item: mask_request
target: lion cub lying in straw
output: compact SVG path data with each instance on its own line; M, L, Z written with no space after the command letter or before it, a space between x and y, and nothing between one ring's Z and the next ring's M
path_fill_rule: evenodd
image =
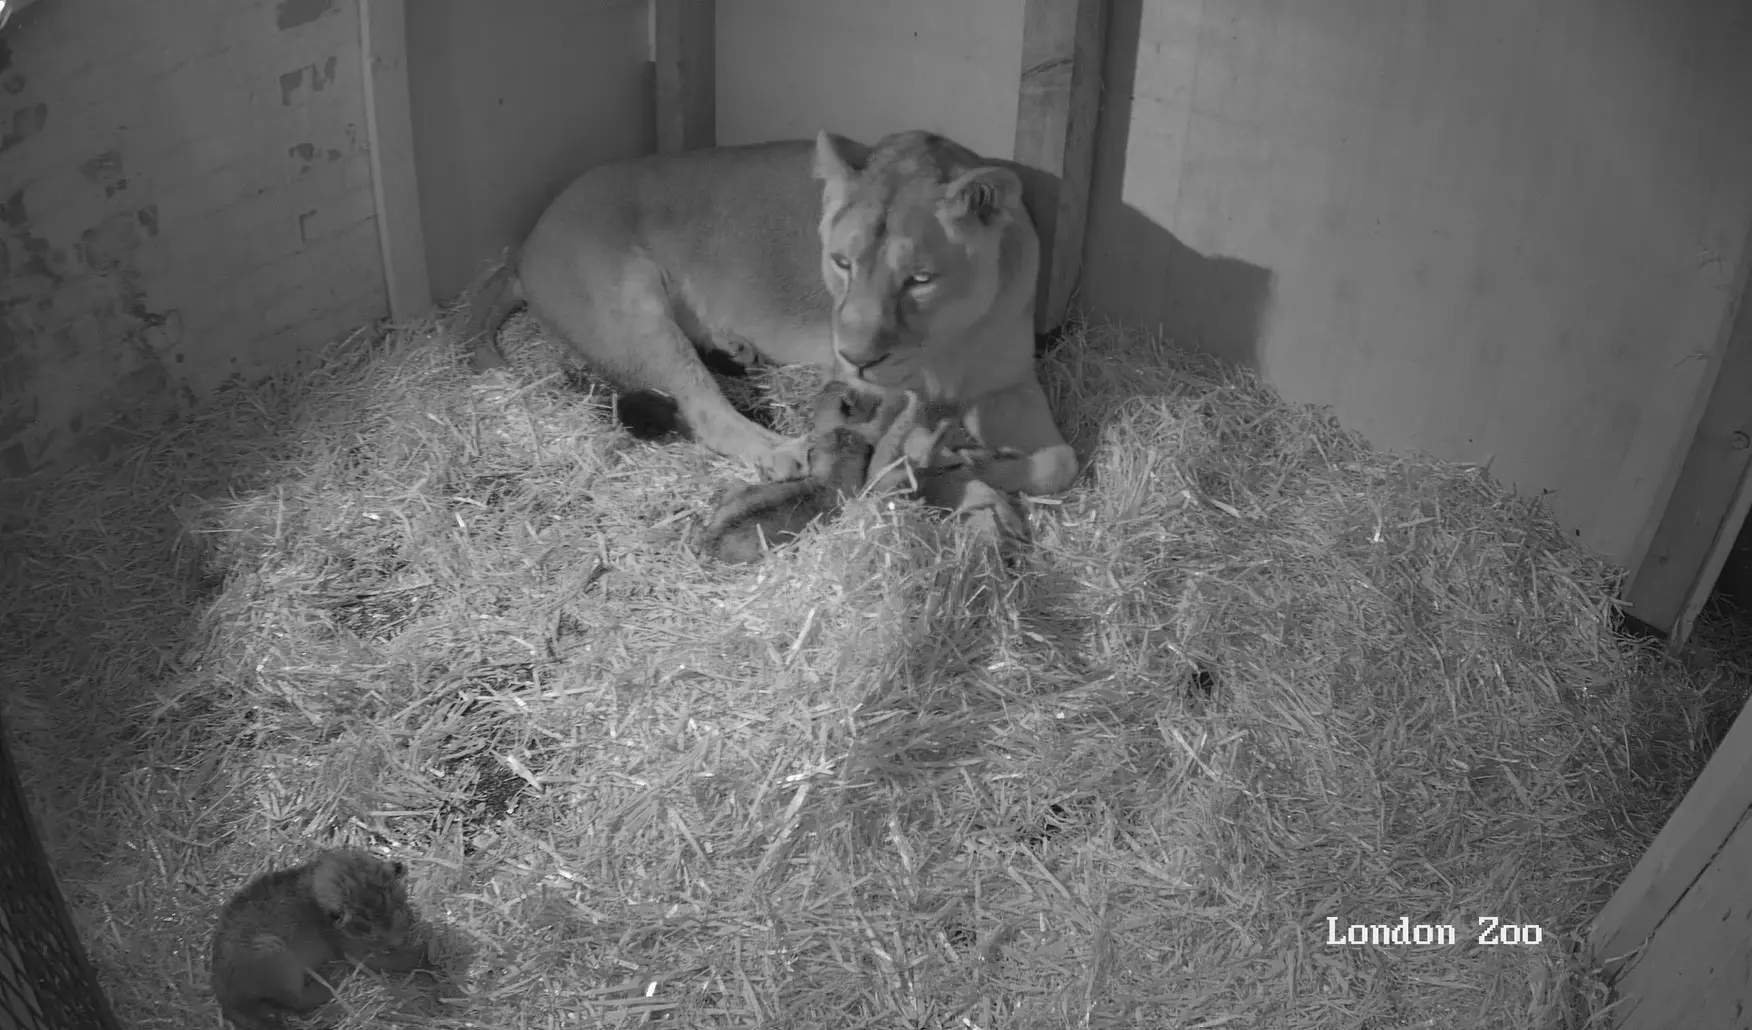
M349 962L382 972L403 973L432 968L425 943L415 932L417 919L405 894L405 869L401 861L388 862L356 849L325 850L306 864L258 875L222 908L212 945L210 984L226 1019L244 1030L276 1030L285 1012L308 1014L330 1000L333 996L326 978L341 973Z
M945 453L943 442L952 422L946 418L927 425L925 404L914 390L877 397L855 392L839 381L829 381L816 398L804 479L746 485L722 501L703 529L698 544L702 552L727 563L757 562L768 549L791 541L815 520L831 518L848 499L865 489L877 496L903 491L930 504L967 513L990 512L1002 543L1025 535L1025 524L1004 494L979 481L972 471L986 455L977 448Z

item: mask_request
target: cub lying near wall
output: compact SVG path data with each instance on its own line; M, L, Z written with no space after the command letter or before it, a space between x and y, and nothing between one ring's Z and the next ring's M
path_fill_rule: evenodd
M468 327L477 368L503 362L492 337L506 316L522 301L588 365L626 392L668 395L681 421L703 444L722 454L751 461L768 479L793 479L806 471L807 444L767 430L734 410L709 373L701 354L716 351L745 366L758 362L811 365L832 372L860 391L890 394L909 389L955 416L978 443L1001 457L981 468L979 478L999 490L1051 494L1065 490L1078 473L1077 459L1056 425L1034 369L1033 307L1040 246L1016 173L938 135L914 131L890 135L871 147L823 132L814 140L715 148L606 164L589 170L556 198L512 259L485 282Z

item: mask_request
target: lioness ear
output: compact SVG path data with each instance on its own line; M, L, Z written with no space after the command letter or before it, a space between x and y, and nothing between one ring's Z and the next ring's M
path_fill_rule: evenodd
M825 211L831 213L845 204L854 179L868 155L867 149L850 140L822 130L817 133L814 163L814 176L824 182L823 193Z
M986 227L997 227L1008 221L1012 207L1021 200L1022 186L1019 177L1009 169L995 166L975 168L961 175L948 185L940 209L943 216L957 220L973 218Z
M867 158L867 149L847 138L822 130L817 133L814 163L814 176L831 184L854 178Z

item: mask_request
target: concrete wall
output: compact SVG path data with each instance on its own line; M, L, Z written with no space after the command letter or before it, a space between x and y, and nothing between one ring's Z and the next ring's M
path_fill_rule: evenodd
M646 0L412 0L406 5L409 86L427 262L434 296L442 302L457 293L488 259L523 238L552 197L594 163L648 153L655 149Z
M822 127L870 142L891 131L919 128L940 132L990 157L1013 156L1024 8L1020 0L719 0L717 26L717 135L721 145L789 138L810 138Z
M82 442L101 447L105 421L137 405L166 414L237 373L254 376L386 312L361 103L358 0L48 0L20 12L0 37L0 475L24 474Z
M1099 315L1153 327L1259 368L1291 400L1333 403L1341 421L1385 447L1493 463L1494 473L1530 491L1547 491L1559 517L1602 554L1634 567L1658 521L1717 363L1752 213L1752 6L1726 0L1336 0L1114 0L1106 95L1083 287L1084 307Z

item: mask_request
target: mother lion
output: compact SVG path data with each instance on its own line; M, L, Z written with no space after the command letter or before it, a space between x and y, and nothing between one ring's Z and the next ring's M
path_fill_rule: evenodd
M739 363L811 364L866 392L918 390L937 414L959 417L972 438L999 455L978 476L1001 490L1053 495L1070 486L1078 461L1056 425L1034 369L1033 307L1040 245L1015 172L939 135L913 131L889 135L870 147L822 131L815 140L716 148L598 165L554 199L513 260L488 280L471 327L477 368L503 362L492 336L520 300L590 367L623 390L659 391L672 398L695 437L720 454L749 460L769 478L799 475L806 456L801 442L773 433L735 411L700 357L716 349Z

